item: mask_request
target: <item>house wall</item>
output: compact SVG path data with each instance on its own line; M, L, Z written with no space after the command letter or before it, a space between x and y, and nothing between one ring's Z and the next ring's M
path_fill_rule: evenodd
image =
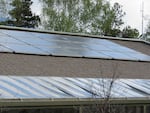
M94 105L90 105L92 106L51 106L39 107L41 106L35 107L14 107L8 108L10 107L6 108L8 107L4 108L1 108L1 109L0 113L108 113L109 110L108 110L110 107L110 112L115 113L150 113L150 106L146 105L138 106L140 105L110 105L107 109L103 111L102 107L99 105L100 106Z

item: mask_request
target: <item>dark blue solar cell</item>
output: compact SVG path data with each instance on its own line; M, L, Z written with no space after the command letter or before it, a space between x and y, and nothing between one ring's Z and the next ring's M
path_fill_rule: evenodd
M12 50L0 45L0 52L14 52Z
M89 51L83 51L82 53L84 57L98 58L101 58L112 59L112 57L108 55L95 51L87 50Z
M98 52L103 51L111 51L113 49L109 48L108 47L108 46L101 45L99 44L100 45L96 44L91 44L87 47L90 49L96 51L100 51Z
M48 53L37 48L30 45L24 45L14 44L10 44L6 43L8 44L4 44L4 46L11 49L12 50L14 51L12 52L21 53L34 54L39 54L48 55Z
M96 58L107 58L111 59L111 57L109 57L109 56L102 53L100 53L96 51L89 50L88 48L70 48L66 47L66 48L58 46L52 46L50 47L46 46L42 47L44 46L35 46L37 47L44 51L46 51L50 54L52 55L63 56L70 56L74 57L72 56L79 57L89 57L93 58L91 57Z
M67 42L64 42L58 41L60 42L55 42L55 44L63 48L73 48L78 49L79 48L81 49L84 48L82 49L87 48L87 45L78 43Z
M141 61L150 61L150 56L143 54L139 52L135 52L133 53L126 53L131 56L132 56Z
M32 33L33 35L44 40L50 41L55 40L61 40L64 41L62 40L66 41L67 40L64 36L64 35L51 34L41 33Z
M65 49L59 48L55 48L52 52L53 55L62 56L69 56L82 57L83 55L77 50Z
M5 34L14 38L24 37L28 38L33 37L32 33L31 32L23 31L9 30L1 30L1 32Z
M90 38L85 37L87 38L83 37L77 36L79 37L75 36L65 36L65 35L62 37L66 38L67 41L76 42L84 42L85 43L90 41Z
M107 47L111 49L111 51L126 52L136 52L136 51L127 47L126 47L119 45L116 44L115 46L113 45L114 46L108 45Z
M6 37L0 37L0 44L10 43L15 44L26 44L23 42L8 36L4 36Z
M47 41L43 40L39 38L33 37L28 38L22 37L19 38L17 38L17 39L22 41L28 44L35 45L43 45L48 46L52 44Z
M30 32L16 31L12 31L6 30L8 31L5 30L1 32L3 32L4 33L19 41L29 44L34 45L49 45L49 42L41 39L35 36Z
M126 55L126 54L122 52L121 54L121 52L109 51L102 51L100 52L106 55L110 56L114 59L118 59L127 60L139 60L133 56Z
M108 46L116 46L120 44L117 44L108 40L104 39L99 39L101 38L98 39L94 38L90 38L89 41L89 43L101 45Z

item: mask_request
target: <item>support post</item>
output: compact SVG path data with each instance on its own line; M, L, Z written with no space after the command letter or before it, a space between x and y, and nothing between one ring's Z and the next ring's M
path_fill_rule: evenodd
M144 105L143 109L143 113L146 113L146 105Z
M79 113L80 113L84 112L82 110L82 106L80 106L79 109Z

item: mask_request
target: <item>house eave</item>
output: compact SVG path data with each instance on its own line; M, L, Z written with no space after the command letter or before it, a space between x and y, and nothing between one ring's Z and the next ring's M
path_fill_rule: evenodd
M106 100L107 99L86 98L80 99L82 98L72 98L58 99L47 98L43 99L0 99L0 107L35 107L42 106L40 107L45 106L80 106L96 104L101 104L105 102ZM109 99L109 103L112 104L120 104L118 105L122 104L135 105L139 104L141 105L146 104L150 104L150 98L148 97L144 97L146 98L121 98Z

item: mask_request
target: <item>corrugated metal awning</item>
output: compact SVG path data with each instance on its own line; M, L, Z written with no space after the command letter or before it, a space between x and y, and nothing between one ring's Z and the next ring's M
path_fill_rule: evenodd
M144 79L114 79L94 78L80 78L60 77L42 77L44 76L39 77L33 76L35 77L27 76L0 76L0 99L42 99L40 98L47 99L60 99L77 98L81 99L88 98L105 98L109 93L110 91L110 98L145 98L150 97L150 80ZM111 85L112 81L113 82L112 87ZM110 90L110 85L111 87L111 91Z

